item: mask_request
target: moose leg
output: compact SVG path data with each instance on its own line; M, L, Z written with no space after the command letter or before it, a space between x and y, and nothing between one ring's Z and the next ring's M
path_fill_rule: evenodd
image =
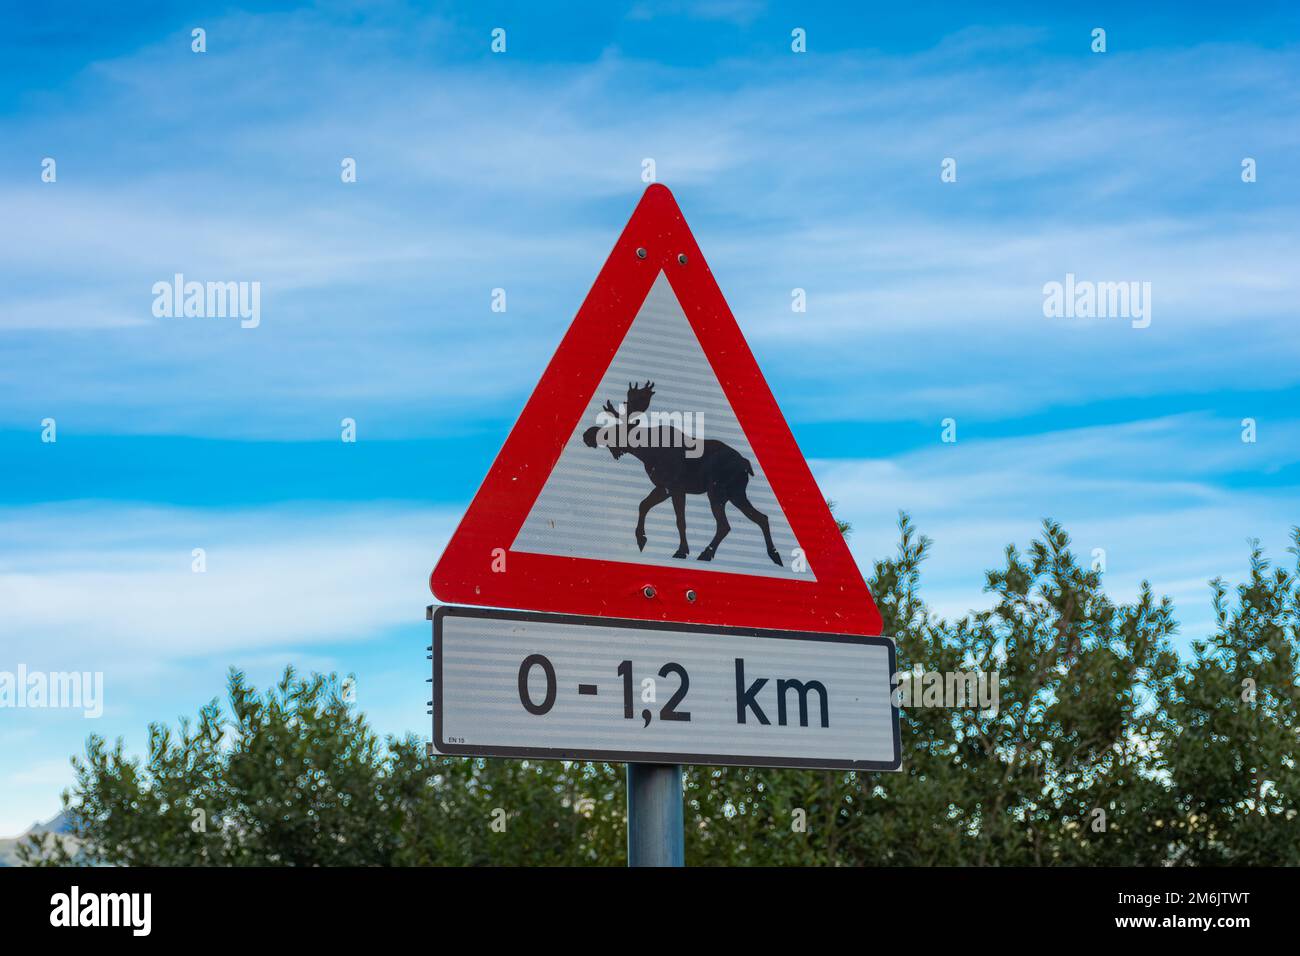
M716 523L716 534L710 543L700 555L698 560L711 562L719 545L729 532L730 526L725 513L726 499L715 495L711 491L709 496L711 509Z
M732 496L731 500L743 514L756 524L762 531L766 543L768 556L779 566L783 566L779 553L775 547L770 530L770 525L768 517L753 506L742 489Z
M635 535L639 550L644 550L647 538L645 532L645 519L649 510L669 497L669 493L664 487L655 487L640 504L638 522L636 528Z
M689 552L686 534L685 493L678 490L671 495L676 517L676 522L679 533L679 548L673 556L675 558L684 558L688 556Z

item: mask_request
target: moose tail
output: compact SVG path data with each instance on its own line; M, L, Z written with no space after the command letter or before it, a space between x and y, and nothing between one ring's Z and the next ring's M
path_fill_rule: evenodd
M754 471L752 465L749 460L745 459L746 469L749 476L754 476Z

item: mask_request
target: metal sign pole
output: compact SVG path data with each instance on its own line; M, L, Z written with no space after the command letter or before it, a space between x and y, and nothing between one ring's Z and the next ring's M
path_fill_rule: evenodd
M682 766L628 763L626 767L628 822L627 826L628 866L637 866L684 867L684 843Z

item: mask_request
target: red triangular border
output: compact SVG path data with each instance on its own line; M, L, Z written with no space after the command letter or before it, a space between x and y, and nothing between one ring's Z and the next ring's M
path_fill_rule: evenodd
M649 185L431 576L430 589L442 602L634 619L866 635L881 634L881 616L763 376L670 191L661 184ZM516 552L509 550L660 271L664 271L813 571L817 581L770 578L699 569L691 559L674 568ZM499 549L506 549L505 571L492 571ZM694 603L686 601L688 589L697 592Z

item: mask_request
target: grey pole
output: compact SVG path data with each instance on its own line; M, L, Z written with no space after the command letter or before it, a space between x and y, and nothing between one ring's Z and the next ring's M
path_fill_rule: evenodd
M628 821L627 838L629 866L684 867L684 843L682 769L680 765L664 765L627 763L626 768Z

